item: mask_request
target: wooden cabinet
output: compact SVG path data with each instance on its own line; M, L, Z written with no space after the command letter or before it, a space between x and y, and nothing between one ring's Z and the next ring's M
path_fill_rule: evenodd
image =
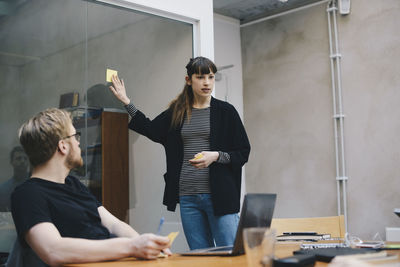
M129 207L129 166L128 125L128 114L124 113L106 112L102 112L102 193L103 205L114 215L123 221L127 221L129 217L127 214Z
M103 109L85 108L78 107L70 110L72 115L74 125L77 131L81 133L81 147L84 164L82 168L72 170L71 174L79 178L99 200L107 210L120 219L127 222L128 220L127 212L129 208L129 163L128 130L128 113L105 111Z

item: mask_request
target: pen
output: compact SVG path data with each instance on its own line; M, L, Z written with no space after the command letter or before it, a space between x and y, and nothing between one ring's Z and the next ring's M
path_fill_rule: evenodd
M161 217L157 232L157 235L160 235L162 226L164 222L165 218L163 217Z

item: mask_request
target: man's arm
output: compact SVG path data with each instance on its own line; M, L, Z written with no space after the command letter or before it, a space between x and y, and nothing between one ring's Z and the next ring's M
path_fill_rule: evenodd
M131 256L148 259L153 259L157 257L162 250L168 247L169 240L167 237L163 237L150 234L139 235L134 238L121 237L102 240L93 240L77 238L68 238L62 237L56 227L51 223L45 222L34 225L26 234L25 239L29 245L44 262L52 266L59 266L65 263L91 262L116 259Z
M109 231L111 233L119 237L129 237L134 238L140 235L129 225L124 222L121 221L109 212L105 207L101 206L98 209L99 214L101 218L102 223ZM163 253L167 255L172 255L172 254L169 248L165 248L167 249L163 249Z
M103 226L107 228L109 232L119 237L128 237L133 238L139 236L139 234L130 226L124 222L123 222L110 213L109 211L102 206L101 205L98 209L98 210Z

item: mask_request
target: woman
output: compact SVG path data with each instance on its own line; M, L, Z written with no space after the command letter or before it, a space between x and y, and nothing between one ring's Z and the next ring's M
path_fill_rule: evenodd
M250 145L244 127L236 110L231 104L216 99L211 96L214 86L217 69L212 61L203 57L198 57L190 60L186 66L187 72L186 83L183 90L170 104L168 109L160 114L153 121L149 119L133 105L127 96L124 82L116 76L111 77L113 85L109 88L114 94L125 106L132 118L129 124L129 128L163 145L166 151L167 167L167 172L164 176L165 184L163 203L171 211L175 211L176 205L179 201L183 227L190 249L195 249L208 247L233 245L238 224L238 213L240 208L241 168L247 162L250 150Z

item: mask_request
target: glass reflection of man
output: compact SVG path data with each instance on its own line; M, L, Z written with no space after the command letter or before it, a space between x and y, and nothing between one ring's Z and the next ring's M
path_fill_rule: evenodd
M12 149L10 153L10 162L13 167L13 176L9 179L1 184L0 185L0 212L11 211L11 204L10 197L15 187L16 187L29 178L30 174L29 173L29 160L22 147L17 146Z

